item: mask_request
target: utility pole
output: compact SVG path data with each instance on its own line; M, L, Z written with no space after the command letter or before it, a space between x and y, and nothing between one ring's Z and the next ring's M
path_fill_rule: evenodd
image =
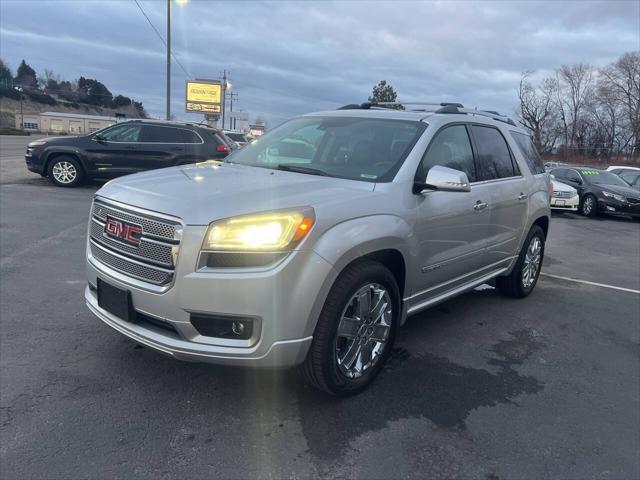
M21 126L21 130L24 130L24 124L23 103L23 90L21 86L17 86L13 88L20 93L20 112L21 120L20 124Z
M226 94L228 78L227 77L227 71L225 70L223 71L222 92L222 127L224 130L225 126L225 120L226 100Z
M230 98L230 111L232 114L233 110L233 107L234 95L237 100L237 98L238 94L236 93L231 92L229 96ZM229 122L230 130L235 130L235 119L234 117L230 115L230 120Z
M171 36L171 0L167 0L167 36L166 71L166 120L170 120L171 116L171 109L170 105L171 101Z

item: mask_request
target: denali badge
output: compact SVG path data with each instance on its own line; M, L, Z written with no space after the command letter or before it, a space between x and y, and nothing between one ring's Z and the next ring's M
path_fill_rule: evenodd
M109 217L108 216L104 228L104 232L106 236L125 242L131 245L138 246L140 243L142 232L142 227Z

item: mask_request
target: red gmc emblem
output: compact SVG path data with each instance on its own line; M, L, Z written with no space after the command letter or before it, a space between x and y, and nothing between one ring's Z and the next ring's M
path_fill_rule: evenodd
M142 228L137 225L127 223L127 222L108 217L104 229L104 233L109 237L122 241L131 245L137 246L140 244L142 233Z

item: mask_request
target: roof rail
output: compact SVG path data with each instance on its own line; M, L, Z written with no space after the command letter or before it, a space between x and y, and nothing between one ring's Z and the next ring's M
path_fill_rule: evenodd
M471 109L463 108L459 108L449 105L435 111L435 113L452 114L466 114L482 116L491 118L495 120L503 122L509 124L513 126L517 126L515 122L511 118L496 111L482 110Z
M338 108L338 110L368 109L375 108L387 108L395 106L416 105L422 106L445 107L449 106L454 107L465 108L461 103L439 102L409 101L379 102L368 101L360 104L348 104ZM415 111L425 111L424 109Z

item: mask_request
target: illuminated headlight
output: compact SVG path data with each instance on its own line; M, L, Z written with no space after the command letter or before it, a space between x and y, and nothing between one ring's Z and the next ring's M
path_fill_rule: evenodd
M276 252L291 248L301 241L310 230L314 222L314 213L312 208L298 210L270 212L234 217L213 222L209 226L204 240L202 249L208 251L255 252Z
M623 203L626 202L626 198L624 196L610 192L606 191L604 191L602 192L605 197L612 198L618 201Z

